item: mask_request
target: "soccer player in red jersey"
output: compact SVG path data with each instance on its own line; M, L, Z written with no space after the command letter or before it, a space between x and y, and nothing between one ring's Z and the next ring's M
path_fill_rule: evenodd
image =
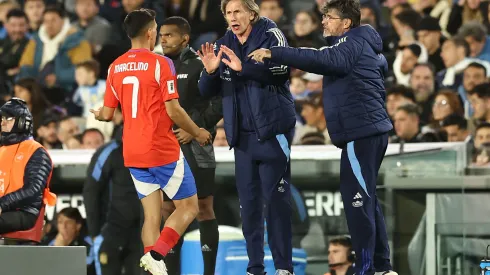
M165 57L152 53L157 38L157 25L155 21L155 12L148 9L141 9L129 13L124 21L124 27L132 43L132 49L115 60L109 68L104 104L99 110L91 110L97 119L103 121L111 121L116 107L121 104L124 119L123 138L123 153L125 166L129 168L138 194L143 205L145 219L142 232L142 239L145 246L145 254L140 261L140 265L155 275L167 275L164 257L177 242L198 213L198 202L195 183L192 173L180 149L179 144L172 130L173 122L187 132L192 134L199 143L206 144L212 139L209 132L200 128L191 120L178 101L175 69L172 61ZM163 231L159 232L161 220L162 194L161 189L174 201L176 209L166 222Z

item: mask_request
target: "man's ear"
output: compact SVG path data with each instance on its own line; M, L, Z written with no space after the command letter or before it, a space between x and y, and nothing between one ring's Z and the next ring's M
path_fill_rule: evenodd
M344 22L344 24L343 28L344 26L344 30L345 29L351 28L352 24L352 20L350 19L346 19L342 21Z
M184 41L186 44L189 44L190 40L190 35L189 34L185 34L183 35Z

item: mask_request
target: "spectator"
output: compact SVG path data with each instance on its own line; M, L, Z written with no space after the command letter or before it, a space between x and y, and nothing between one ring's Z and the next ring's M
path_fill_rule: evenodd
M299 144L303 136L308 133L313 132L319 132L323 134L325 139L324 143L329 144L331 143L327 128L326 122L323 109L323 97L322 93L310 93L302 102L302 108L301 115L304 119L307 124L300 127L296 127L296 131L293 140L293 144Z
M24 11L26 14L28 19L29 25L29 33L33 35L37 33L42 23L44 11L46 7L44 0L25 0L24 3Z
M465 142L472 138L471 137L467 127L468 125L467 121L462 115L452 114L443 119L441 125L447 133L447 138L448 142Z
M222 37L225 33L227 25L221 12L217 7L219 7L221 2L220 0L190 0L190 7L187 19L192 27L191 41L191 46L195 49L200 49L202 44L207 42L214 43L218 38Z
M475 126L479 125L480 123L485 122L490 123L490 83L485 83L476 86L473 90L469 92L470 102L474 111L472 119L469 124L470 133L474 133Z
M475 149L479 149L481 148L483 144L490 143L490 123L484 122L485 123L481 123L476 129L476 131L474 143Z
M437 136L433 133L422 133L420 127L420 120L419 115L418 106L413 104L407 104L399 107L396 112L394 122L395 126L396 136L391 139L391 143L398 143L402 141L406 143L429 142L437 142L438 140Z
M95 128L90 128L83 131L82 136L82 147L85 149L97 149L104 144L104 136L101 131Z
M57 130L59 118L55 115L50 113L45 113L41 121L38 126L36 133L37 133L37 141L43 145L47 149L62 149L63 147L57 136Z
M393 121L397 109L401 106L407 104L415 104L416 102L413 89L402 85L397 85L399 86L394 86L388 89L387 88L386 101L386 106L388 114Z
M36 132L38 127L41 122L43 115L50 105L43 92L40 86L34 78L21 78L15 83L14 88L14 96L23 99L26 103L28 108L31 112L33 116L34 132Z
M306 84L306 92L309 93L317 93L322 92L323 82L323 75L320 75L311 73L307 73L302 76L303 79L307 81Z
M476 0L461 0L457 1L454 1L448 21L447 30L451 35L455 35L461 27L472 21L476 21L480 23L488 22L488 4L486 1Z
M480 84L489 82L487 76L490 71L487 71L486 67L481 64L476 62L471 62L463 72L463 84L458 87L458 93L462 101L465 112L465 116L469 117L473 115L473 110L470 103L468 96L468 91L473 91L474 87Z
M445 67L444 63L441 56L441 46L444 39L441 32L441 28L436 18L430 17L424 17L420 22L417 29L417 38L420 43L427 49L429 57L428 58L428 62L434 65L436 71L442 71Z
M27 37L28 22L25 13L19 9L12 9L7 13L5 25L7 36L0 40L0 65L1 77L0 81L7 82L10 86L13 80L20 70L18 65L22 54L29 40Z
M448 22L451 10L450 5L448 1L430 0L423 1L419 1L413 5L415 10L423 14L428 17L429 16L432 18L436 19L436 23L442 28L444 35L448 37L450 36L446 29Z
M47 245L50 246L85 246L86 248L87 257L86 261L87 265L87 274L91 275L95 273L94 259L91 253L92 241L89 236L82 233L82 229L84 224L84 221L78 209L78 208L69 207L63 209L57 214L56 223L57 233L54 239L50 241Z
M350 237L346 236L343 236L334 238L329 241L328 252L328 261L331 272L324 275L355 275L355 272L353 264L355 263L355 252L353 251L352 244Z
M417 63L424 63L428 61L428 55L427 51L423 45L418 43L414 43L407 46L401 51L398 53L396 58L393 64L393 68L397 84L402 85L409 86L410 76L414 68Z
M215 147L229 147L229 145L227 141L224 129L222 124L221 127L218 123L216 130L216 136L214 140L213 145Z
M290 87L289 87L294 99L301 98L305 96L306 96L307 88L307 80L302 77L305 74L301 72L295 72L297 73L292 73L290 80Z
M307 133L302 136L299 144L302 145L325 145L325 136L320 132L311 132Z
M36 77L40 82L48 87L59 86L70 92L75 84L75 65L91 58L91 51L89 43L83 39L83 33L74 28L70 28L70 23L63 10L57 7L48 7L45 11L43 17L43 23L40 28L39 33L34 36L27 46L22 56L20 63L20 70L19 77Z
M262 0L259 5L260 9L260 16L267 17L275 22L280 30L285 34L289 34L291 30L291 26L288 25L287 18L284 12L284 8L282 2L284 0Z
M470 49L470 57L490 62L490 38L487 37L487 30L485 26L481 23L474 21L464 24L458 31L458 36L464 38L468 44Z
M66 149L66 142L72 137L80 133L80 130L78 125L72 117L68 116L66 116L59 121L57 131L58 140L61 142L63 149Z
M111 27L108 21L102 17L98 15L99 11L99 0L76 0L76 4L75 8L78 18L79 19L72 24L84 32L84 37L91 45L93 53L97 53L101 50L102 46L106 44L110 36Z
M414 43L415 41L415 31L419 24L421 17L419 13L410 8L411 9L405 9L400 12L394 16L392 16L392 24L395 31L398 35L399 39L398 44L398 48L400 49Z
M451 114L455 114L461 116L463 115L463 109L458 94L451 90L442 90L437 93L435 98L432 110L433 116L433 121L432 126L436 129L440 127L443 120Z
M81 115L86 118L91 117L90 109L97 109L103 102L106 86L105 80L99 79L100 70L98 61L93 60L88 60L81 63L76 66L75 77L78 87L73 96L72 102L81 110L81 112L77 111L73 111L72 115ZM81 1L88 1L86 0L78 0Z
M82 134L81 134L71 137L66 143L66 149L72 150L75 149L83 149L81 140L82 138Z
M5 26L7 19L7 14L13 9L17 9L21 7L18 4L15 0L5 0L0 2L0 21L1 25L0 30L0 39L4 39L7 35L7 31L5 27Z
M289 34L290 39L289 44L293 47L301 47L320 48L326 45L326 43L319 31L321 24L320 19L313 12L309 11L301 11L296 14L294 23L293 28L292 34Z
M444 87L455 90L462 84L462 72L471 61L466 58L469 56L470 51L468 43L462 38L454 37L445 41L442 48L441 55L446 69L443 70L437 73L436 80L439 88Z
M431 116L432 108L433 103L435 95L435 70L433 65L429 63L422 63L416 65L412 71L410 82L410 86L413 90L415 98L415 101L422 111L420 115L421 124L425 124L429 122Z

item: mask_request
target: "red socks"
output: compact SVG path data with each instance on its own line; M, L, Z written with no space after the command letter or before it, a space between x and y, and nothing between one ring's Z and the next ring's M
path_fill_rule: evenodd
M144 247L144 254L148 253L149 252L153 249L153 246L146 246L148 247Z
M164 227L164 228L161 232L160 236L156 243L152 249L154 251L164 256L166 256L169 251L174 247L179 240L180 236L176 231L169 227Z

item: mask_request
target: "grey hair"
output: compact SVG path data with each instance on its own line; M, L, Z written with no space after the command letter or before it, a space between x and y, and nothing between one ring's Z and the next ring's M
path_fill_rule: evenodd
M254 0L240 0L245 7L250 12L254 15L254 19L252 20L252 24L255 24L260 18L260 14L259 16L260 9L257 3L256 4ZM221 3L221 10L223 15L226 16L226 8L229 2L233 1L231 0L222 0Z
M485 41L487 32L487 28L482 24L477 21L472 21L463 25L459 30L457 35L464 38L468 37L472 37L474 39L479 42L481 42Z

